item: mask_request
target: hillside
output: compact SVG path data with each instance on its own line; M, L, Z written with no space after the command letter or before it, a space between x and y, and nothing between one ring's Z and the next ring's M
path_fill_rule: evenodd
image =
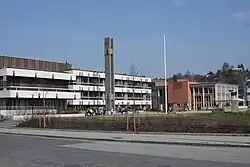
M188 71L184 74L181 73L175 74L171 77L167 79L168 81L180 79L185 79L190 81L203 82L215 82L233 84L238 84L241 88L243 83L245 79L246 78L250 78L250 73L248 69L243 66L245 65L241 64L238 64L235 68L234 66L229 64L230 63L224 63L221 69L219 69L215 72L210 71L203 75L201 74L192 74ZM153 80L164 80L164 78L156 78Z

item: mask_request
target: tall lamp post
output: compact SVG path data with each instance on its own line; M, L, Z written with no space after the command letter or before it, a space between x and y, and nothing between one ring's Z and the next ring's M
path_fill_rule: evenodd
M32 120L33 119L33 115L34 105L34 94L32 94L32 114L31 112L32 116Z
M165 113L168 113L168 101L167 86L167 59L166 44L166 35L164 34L163 44L164 46L163 45L164 59L164 80L165 96Z

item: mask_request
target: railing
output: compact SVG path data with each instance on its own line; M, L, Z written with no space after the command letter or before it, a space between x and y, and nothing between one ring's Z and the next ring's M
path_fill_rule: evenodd
M1 114L6 116L21 115L34 115L38 114L53 113L57 113L58 110L60 110L60 108L56 108L55 106L46 106L45 108L42 106L0 106L0 112Z
M134 97L115 97L115 100L135 100L133 99L138 100L144 101L147 100L151 100L151 98L138 97L132 98ZM104 100L103 97L91 97L83 96L82 95L81 100Z
M38 110L43 109L55 109L58 107L54 106L44 106L46 107L42 106L0 106L0 110L25 110L40 109Z
M24 84L20 83L22 84L14 83L10 83L5 86L11 86L26 87L37 87L48 88L46 87L51 88L68 88L68 85L63 86L61 85L53 85L47 84L49 85L39 84Z
M76 82L77 85L93 85L98 86L96 85L102 86L106 85L103 83L99 83L85 82Z
M42 90L47 91L59 91L70 92L74 92L74 90L67 88L61 88L45 87L33 87L17 86L7 86L4 88L7 88L7 90L23 90L38 91L44 91Z
M116 82L115 87L133 88L144 89L151 89L151 87L147 86L137 85L133 86L126 84L117 84ZM85 82L76 82L77 85L85 85L92 86L90 85L97 86L105 86L105 83L99 83Z

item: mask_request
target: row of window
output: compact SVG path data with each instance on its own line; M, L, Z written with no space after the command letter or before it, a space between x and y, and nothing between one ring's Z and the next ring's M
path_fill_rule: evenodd
M147 98L137 97L134 98L130 97L127 98L123 97L124 98L120 97L115 97L115 100L141 100L143 101L147 100L151 100L151 98ZM106 100L104 98L100 97L81 97L81 100Z
M122 89L122 92L126 93L130 93L131 91L131 94L134 90L127 89L127 91L123 91ZM102 92L100 88L96 87L95 93L96 92ZM84 88L83 87L79 87L80 92L81 91L84 91ZM145 92L146 93L149 93L150 91L146 89ZM143 93L144 91L145 90L141 90L141 93ZM90 89L90 87L88 87L88 92Z
M100 74L98 72L94 72L92 75L92 77L88 72L88 77L87 76L83 76L83 72L80 72L78 76L76 77L78 78L82 78L86 79L87 77L87 79L90 78L98 78L102 79L104 78L100 78ZM125 77L121 77L121 80L130 80L131 77L127 76L123 76ZM148 82L148 79L145 79L145 82ZM143 79L141 77L141 83Z
M133 103L131 104L125 101L121 103L123 104L121 105L133 105ZM85 103L83 101L79 101L79 105L84 105ZM99 105L98 102L96 103L93 104L95 105ZM149 103L147 101L145 105L149 105ZM89 105L92 103L89 101L88 104ZM141 105L143 105L142 103Z

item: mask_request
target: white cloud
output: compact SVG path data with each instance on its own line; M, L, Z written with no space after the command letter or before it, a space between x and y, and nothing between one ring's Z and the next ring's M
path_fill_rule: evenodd
M247 12L237 12L232 14L233 19L240 21L246 21L250 20L250 11L245 11Z

